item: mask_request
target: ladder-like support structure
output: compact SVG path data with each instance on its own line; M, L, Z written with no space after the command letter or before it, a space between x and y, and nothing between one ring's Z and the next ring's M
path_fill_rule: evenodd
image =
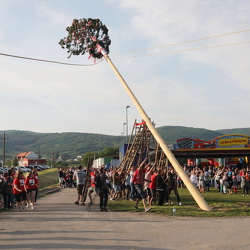
M144 159L145 158L151 159L151 153L155 148L155 141L153 136L152 135L145 122L138 123L135 121L133 128L133 130L129 140L128 147L125 155L118 167L128 170L131 166L135 165L139 165Z
M132 132L129 141L127 150L125 155L118 167L128 170L132 165L138 166L145 159L143 158L148 158L150 162L155 165L157 169L162 169L167 168L168 164L168 160L165 154L160 147L159 142L158 144L144 121L138 124L135 120Z

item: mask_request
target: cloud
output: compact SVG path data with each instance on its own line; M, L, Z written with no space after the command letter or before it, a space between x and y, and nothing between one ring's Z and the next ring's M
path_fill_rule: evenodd
M248 12L250 3L246 1L212 1L208 0L173 1L157 0L133 1L129 0L85 1L76 0L73 4L67 1L15 1L0 1L0 44L2 52L44 59L74 63L87 64L94 63L87 60L87 55L67 58L68 54L57 44L66 34L65 28L76 18L90 17L99 18L108 26L112 42L110 57L148 114L159 125L178 125L209 128L229 128L236 125L240 127L249 124L250 120L245 115L250 104L248 96L249 88L249 45L239 45L217 48L149 56L155 53L167 53L172 51L246 41L250 41L250 32L248 32L190 43L134 53L122 54L118 53L149 48L242 30L249 28L249 17ZM111 69L105 61L94 66L86 67L78 67L49 64L4 57L0 57L1 63L1 97L4 102L0 109L4 116L2 128L20 128L38 131L79 131L112 134L120 134L125 118L125 107L130 104L129 121L130 127L135 119L141 120L138 112ZM23 121L17 125L11 121L11 115ZM27 119L23 119L20 110L26 110ZM40 117L53 121L53 127L44 121ZM145 55L145 57L131 57L131 55Z
M130 24L135 28L138 35L144 37L152 47L178 42L182 42L242 30L249 28L250 18L247 13L250 7L250 3L246 1L199 1L195 0L191 1L158 1L154 2L150 1L136 2L127 0L125 1L119 1L121 7L127 10L133 11L133 17ZM217 70L221 70L230 76L233 80L238 82L244 88L249 88L249 77L248 70L246 65L249 65L250 59L248 56L244 56L249 49L249 44L244 45L237 45L229 47L210 49L198 51L184 52L179 54L183 59L183 65L191 62L204 63L213 67ZM179 50L217 45L222 44L250 41L250 32L246 32L233 35L227 36L181 45L163 48L161 52L167 52L173 50Z

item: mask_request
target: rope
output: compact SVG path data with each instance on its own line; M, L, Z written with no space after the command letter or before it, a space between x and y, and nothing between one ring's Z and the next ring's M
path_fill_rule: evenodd
M198 50L205 49L221 47L228 46L236 45L240 45L250 43L250 41L246 41L248 42L243 42L227 44L218 45L205 47L197 48L188 49L172 51L168 52L156 53L144 55L132 56L124 57L112 58L112 60L123 59L129 58L142 57L150 56L155 55L162 55L166 54L182 52Z
M2 53L0 53L1 56L5 56L17 58L21 59L30 60L42 62L44 62L58 64L66 65L77 66L93 66L101 62L102 62L102 60L96 63L92 64L85 64L87 65L81 64L77 64L67 63L55 61L41 59L26 57L21 56L13 55Z
M246 29L248 30L243 30L229 33L217 35L203 38L196 39L188 41L175 43L159 46L145 49L131 51L129 52L120 53L116 54L112 54L114 55L127 54L137 52L148 50L151 50L165 47L178 45L188 43L210 39L218 37L226 36L240 33L245 32L246 32L250 31L250 29Z

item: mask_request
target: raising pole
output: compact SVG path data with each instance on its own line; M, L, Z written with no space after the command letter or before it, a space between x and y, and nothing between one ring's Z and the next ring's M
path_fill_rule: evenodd
M201 209L207 211L211 211L211 209L203 198L199 192L192 183L182 168L153 125L148 117L146 113L133 93L123 78L110 59L108 55L109 51L109 45L111 44L111 40L109 39L107 26L103 25L100 19L83 18L78 20L74 19L71 26L67 27L66 29L68 32L68 36L63 39L61 39L59 43L63 49L67 48L67 52L71 54L68 56L75 55L84 54L86 51L90 54L89 58L101 59L104 56L111 67L120 81L145 122L156 140L182 180L197 203Z
M211 211L211 209L203 198L200 193L197 189L191 182L189 178L182 168L177 160L160 135L151 122L143 108L131 90L128 85L119 72L107 54L103 49L99 47L99 48L112 69L122 84L125 90L129 96L136 107L142 118L146 123L148 127L153 135L155 139L159 144L165 154L176 171L182 180L193 197L201 209L207 211Z

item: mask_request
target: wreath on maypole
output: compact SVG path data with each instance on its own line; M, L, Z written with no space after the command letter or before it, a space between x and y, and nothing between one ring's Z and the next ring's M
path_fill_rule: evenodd
M89 52L89 58L100 59L103 57L103 53L100 52L100 47L106 51L106 54L109 54L109 47L111 43L108 34L108 28L104 25L102 23L99 19L95 19L87 18L89 19L82 18L84 19L74 19L71 26L67 27L66 30L68 32L68 36L60 40L59 43L64 50L66 48L69 54L68 59L72 55L82 55Z

